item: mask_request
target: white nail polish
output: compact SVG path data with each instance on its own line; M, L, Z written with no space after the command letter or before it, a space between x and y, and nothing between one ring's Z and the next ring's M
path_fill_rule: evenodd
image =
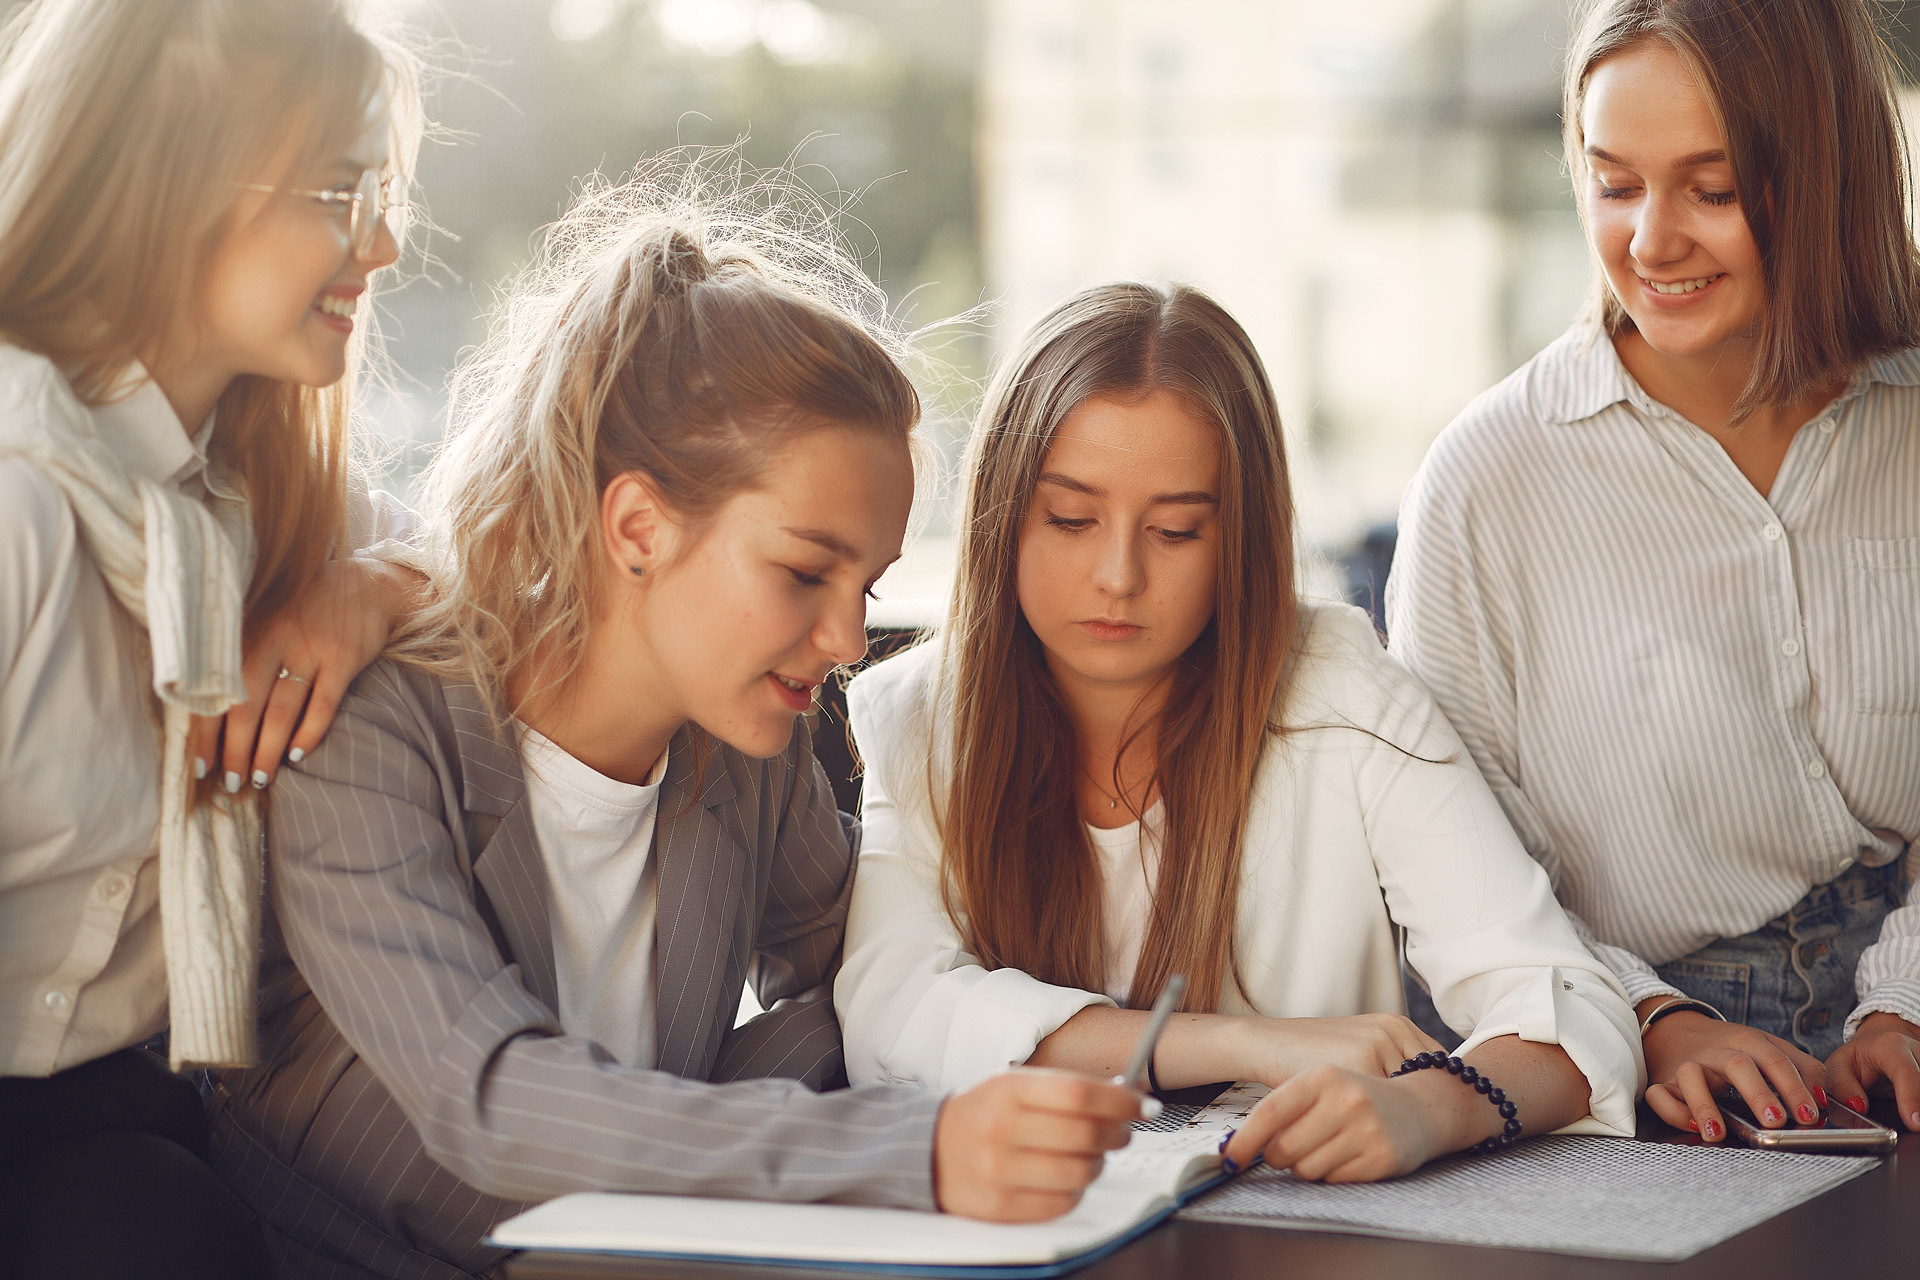
M206 760L196 757L193 762L194 776L196 781L204 780L208 771Z
M230 794L238 794L243 781L240 773L229 771L224 774L224 782L225 790Z
M294 747L289 751L288 756L289 761L296 764L303 760L306 754L303 748Z
M1143 1121L1151 1122L1156 1120L1163 1114L1164 1106L1158 1098L1148 1096L1143 1099L1140 1108L1140 1116Z
M269 775L263 770L255 770L251 777L252 784L255 789L263 789L268 785L269 779Z

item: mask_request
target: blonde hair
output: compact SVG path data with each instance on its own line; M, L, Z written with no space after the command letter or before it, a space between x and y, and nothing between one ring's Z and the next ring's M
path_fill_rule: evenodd
M1165 807L1165 832L1152 909L1128 999L1131 1008L1150 1004L1172 973L1188 975L1185 1009L1215 1010L1230 976L1239 989L1234 947L1244 823L1258 765L1279 724L1299 623L1294 577L1294 514L1279 413L1266 372L1248 336L1227 312L1194 288L1121 283L1084 291L1040 321L996 374L982 407L972 445L962 542L948 630L944 687L953 701L953 765L942 821L945 908L984 966L1019 968L1047 982L1097 991L1104 985L1101 873L1076 809L1077 734L1017 599L1017 551L1044 459L1064 418L1092 395L1131 401L1163 388L1218 431L1221 449L1220 540L1213 619L1172 671L1173 686L1158 721L1134 726L1129 742L1146 736L1156 749L1154 785Z
M1724 135L1741 208L1760 253L1767 297L1754 369L1732 412L1737 423L1761 407L1795 402L1870 358L1920 344L1920 258L1907 223L1908 188L1892 61L1863 0L1593 0L1571 46L1564 84L1563 120L1566 157L1577 184L1587 171L1581 114L1591 74L1600 63L1647 41L1665 43L1694 75ZM1587 313L1612 335L1632 322L1597 267Z
M124 374L143 352L163 367L178 351L178 324L190 310L207 262L231 223L240 182L279 182L360 134L372 96L384 88L391 104L393 167L410 173L421 132L416 65L399 43L356 22L344 0L32 0L0 31L0 339L48 356L66 372L83 399L96 404L126 391ZM245 479L257 542L246 616L257 624L298 594L334 552L344 524L350 375L331 388L314 388L243 375L221 396L214 452ZM285 174L266 171L296 143Z
M624 473L643 473L679 517L698 523L734 494L761 484L769 459L797 434L824 427L846 427L909 444L920 400L895 358L904 351L886 319L885 296L835 244L830 215L778 177L747 180L733 152L670 154L622 185L592 185L546 236L538 259L511 292L483 349L455 374L452 435L428 473L425 504L437 531L435 595L396 657L477 685L497 717L506 707L508 678L527 671L549 689L573 674L601 588L600 498L607 484Z

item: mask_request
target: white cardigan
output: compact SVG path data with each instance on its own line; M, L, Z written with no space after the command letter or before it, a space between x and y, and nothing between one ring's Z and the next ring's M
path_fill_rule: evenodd
M1246 825L1236 953L1250 1004L1228 988L1220 1010L1288 1018L1405 1011L1393 927L1405 929L1408 962L1427 982L1441 1016L1473 1045L1505 1034L1563 1046L1591 1084L1591 1114L1566 1131L1631 1135L1644 1068L1636 1021L1617 980L1578 940L1541 868L1525 853L1459 739L1419 683L1383 652L1366 616L1345 605L1304 606L1304 642L1286 716L1297 731L1273 741L1258 771ZM1011 968L988 971L963 946L938 894L939 846L928 789L944 790L951 759L946 701L935 697L941 650L935 641L876 666L850 685L848 715L866 766L862 843L842 966L835 991L852 1083L901 1082L954 1091L1029 1057L1040 1042L1084 1007L1113 1003L1102 994L1049 985Z

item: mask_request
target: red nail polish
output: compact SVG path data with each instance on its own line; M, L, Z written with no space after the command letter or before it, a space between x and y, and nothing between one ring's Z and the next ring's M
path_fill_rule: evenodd
M1771 1123L1778 1121L1782 1118L1780 1112L1775 1108L1771 1106L1764 1109L1763 1118L1766 1122Z
M1718 1139L1720 1127L1717 1122L1710 1120L1705 1123L1703 1133L1703 1137L1709 1140Z
M1817 1118L1817 1113L1811 1104L1802 1104L1799 1114L1800 1120L1804 1123L1812 1124Z
M1689 1130L1697 1133L1701 1130L1699 1124L1696 1120L1689 1118L1686 1123Z
M1814 1097L1817 1105L1823 1109L1829 1105L1830 1099L1823 1087L1815 1086L1813 1090Z
M1868 1108L1868 1101L1865 1097L1855 1096L1847 1100L1847 1106L1858 1112L1865 1113Z

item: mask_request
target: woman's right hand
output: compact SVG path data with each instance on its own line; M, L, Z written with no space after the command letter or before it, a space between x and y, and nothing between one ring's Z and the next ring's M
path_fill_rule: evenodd
M1141 1117L1142 1096L1129 1089L1088 1076L1062 1071L1016 1069L993 1077L944 1101L934 1133L934 1191L940 1210L992 1221L1025 1222L1055 1218L1074 1208L1086 1186L1100 1174L1105 1152L1125 1146L1130 1137L1130 1121Z
M1643 1038L1649 1084L1645 1097L1651 1109L1674 1128L1695 1129L1706 1143L1723 1139L1727 1126L1714 1098L1729 1087L1737 1091L1763 1127L1782 1128L1791 1116L1812 1124L1826 1103L1824 1064L1786 1041L1757 1029L1684 1009L1657 1020Z

